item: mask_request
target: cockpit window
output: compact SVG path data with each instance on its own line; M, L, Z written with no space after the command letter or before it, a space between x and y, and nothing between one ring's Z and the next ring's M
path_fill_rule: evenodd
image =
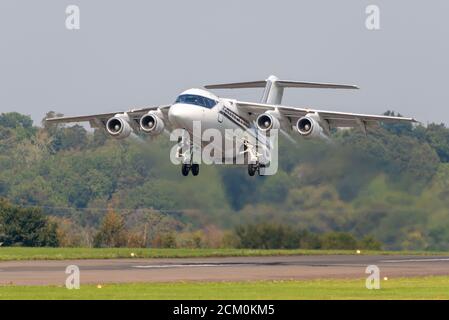
M217 103L217 101L201 96L197 95L185 94L184 95L180 95L175 102L176 103L180 103L191 104L208 108L213 108Z

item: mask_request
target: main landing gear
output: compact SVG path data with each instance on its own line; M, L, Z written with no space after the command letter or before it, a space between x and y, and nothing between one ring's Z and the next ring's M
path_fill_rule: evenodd
M258 170L258 166L255 164L248 164L248 172L249 176L254 176L255 174Z
M260 169L266 166L262 164L261 164L259 160L262 155L258 152L257 147L245 140L243 143L244 147L245 160L248 164L248 174L249 176L253 176L257 173L260 177L262 175Z
M259 176L262 176L260 169L265 167L265 165L258 163L254 164L248 164L248 175L250 176L254 176L257 172Z

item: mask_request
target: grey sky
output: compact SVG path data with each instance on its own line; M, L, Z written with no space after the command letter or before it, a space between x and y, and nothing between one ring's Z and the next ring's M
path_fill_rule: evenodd
M358 91L309 90L291 89L285 93L284 104L343 111L378 114L390 108L423 121L449 122L449 92L448 88L449 54L449 0L420 1L402 0L344 0L283 1L239 0L214 1L200 0L180 1L44 0L1 0L0 8L0 112L15 111L31 115L37 122L51 109L70 115L120 110L128 107L171 103L181 90L210 83L264 79L271 74L293 80L357 83L363 90ZM368 4L378 4L381 10L381 31L368 31L365 27L365 9ZM79 5L81 13L81 31L70 31L65 28L65 7L70 4ZM219 95L259 100L261 90L252 89L247 91L217 91Z

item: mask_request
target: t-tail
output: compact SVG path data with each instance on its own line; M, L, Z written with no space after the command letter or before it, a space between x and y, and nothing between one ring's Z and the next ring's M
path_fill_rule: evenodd
M263 97L262 95L261 103L272 104L281 104L283 96L284 88L305 88L328 89L360 89L354 85L323 83L296 81L281 80L272 75L265 80L257 81L233 83L210 85L205 86L206 89L231 89L254 88L264 88Z

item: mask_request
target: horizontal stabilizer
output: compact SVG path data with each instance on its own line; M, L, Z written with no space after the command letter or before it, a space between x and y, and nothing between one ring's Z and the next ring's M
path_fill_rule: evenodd
M339 84L325 83L305 82L297 81L293 81L279 80L276 82L279 87L290 88L307 88L328 89L359 89L359 87L354 85Z
M258 81L244 82L230 83L211 85L206 85L205 89L231 89L254 88L265 88L261 101L263 103L276 104L280 104L283 96L284 88L303 88L326 89L359 89L357 86L344 84L323 83L311 82L295 81L281 80L272 74L267 80Z
M267 82L275 83L277 87L286 88L305 88L328 89L359 89L359 87L355 85L342 84L326 83L308 82L300 81L296 81L280 80L276 78L270 78L266 80L245 82L229 83L209 85L203 86L207 89L231 89L254 88L263 88L267 86Z
M263 81L240 82L236 83L229 83L221 84L209 85L203 86L207 89L230 89L251 88L264 88L266 85L266 80L261 80Z

